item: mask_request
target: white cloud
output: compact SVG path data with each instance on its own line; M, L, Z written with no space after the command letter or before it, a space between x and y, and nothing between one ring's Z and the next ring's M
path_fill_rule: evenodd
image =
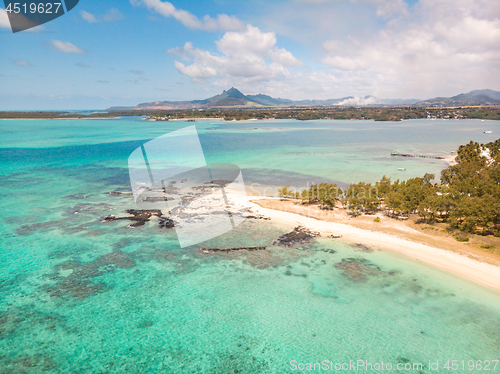
M84 10L80 11L80 14L82 18L83 19L90 23L94 23L102 21L109 21L120 20L124 18L124 16L119 10L115 8L110 8L107 13L101 16L96 16Z
M376 15L380 17L387 18L394 16L401 15L405 16L408 15L408 7L406 3L402 0L350 0L354 3L359 2L363 2L376 8Z
M69 42L57 40L51 40L52 47L53 49L64 53L68 53L85 54L86 52L85 50L80 48Z
M92 14L86 11L82 10L80 12L81 18L85 20L90 23L96 23L97 21L96 17Z
M238 83L277 79L291 75L287 67L299 66L303 63L284 48L279 49L276 45L276 36L273 32L263 33L256 27L248 25L245 31L239 32L227 32L215 43L220 54L215 55L205 50L196 48L190 43L186 43L184 47L169 49L167 53L180 55L185 60L193 62L189 65L176 61L175 66L179 72L192 78L197 82L208 78L218 76L221 80L228 79Z
M120 20L124 18L124 16L119 10L115 8L111 8L105 15L104 13L103 20L105 21L109 21Z
M158 0L130 0L130 4L137 6L145 6L150 10L162 15L165 17L172 17L174 18L190 29L198 29L212 31L220 30L224 31L231 30L243 30L245 27L244 23L234 16L229 16L225 14L221 14L214 18L207 15L200 19L191 13L185 10L175 8L175 6L169 2Z
M326 28L322 25L315 30L316 38L310 38L311 42L322 39L323 43L318 49L316 62L323 63L323 67L301 66L301 61L289 51L278 47L276 33L260 31L257 27L249 26L244 30L227 32L215 43L217 51L196 48L190 43L167 51L182 57L174 65L181 74L191 77L196 83L210 82L213 86L223 88L234 86L246 93L262 93L294 99L315 98L337 98L345 96L356 96L343 104L368 104L376 99L364 95L371 95L381 98L427 98L437 96L449 96L474 89L485 88L500 89L500 2L496 0L478 0L473 4L468 0L420 0L410 8L399 0L382 1L376 0L332 0L327 3L309 4L311 8L327 7L330 12L333 3L338 2L355 9L370 10L362 4L368 4L377 10L377 15L383 18L382 23L372 25L362 33L350 28L348 33ZM310 51L314 53L314 47L306 44ZM372 19L376 15L371 9Z
M185 65L179 61L175 61L174 65L177 70L182 74L186 75L194 79L204 79L216 76L218 72L214 68L210 67L204 66L198 63L194 63L188 66Z
M7 13L5 9L0 9L0 28L11 28Z
M373 97L374 96L371 96L367 97L355 97L343 100L335 105L344 106L351 106L368 105L377 104L378 102L377 98Z
M367 87L372 87L373 91L367 93L388 97L392 96L415 97L424 98L437 95L450 95L474 89L487 87L498 89L500 85L500 11L499 1L479 0L473 4L463 0L421 0L415 6L414 11L405 19L396 19L388 22L383 29L371 37L363 38L346 38L342 40L331 40L322 44L326 54L322 61L332 67L332 73L343 79L345 84L354 87L354 82L364 80Z
M326 57L321 61L334 67L344 70L362 70L366 69L370 66L370 62L367 59L360 56L356 58L348 57L343 55L343 50L336 47L331 47L331 43L339 41L331 41L323 43L324 47L328 53Z
M17 66L24 67L28 66L32 66L32 65L29 61L22 59L11 59L12 63Z
M436 36L441 38L456 46L460 46L469 50L476 51L480 51L486 49L496 49L500 44L500 19L491 20L475 18L471 16L466 16L458 22L452 24L445 22L440 22L435 25L434 30Z
M346 3L349 1L355 4L360 3L364 3L369 5L375 8L377 16L387 18L392 16L401 15L408 15L408 6L404 0L296 0L297 2L302 3L313 4L336 3Z

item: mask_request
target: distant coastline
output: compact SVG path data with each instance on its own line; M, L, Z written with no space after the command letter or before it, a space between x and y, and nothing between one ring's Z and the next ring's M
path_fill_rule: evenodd
M142 116L147 119L160 118L164 120L185 120L189 119L200 120L204 119L211 120L240 121L244 120L275 119L318 120L324 119L337 120L363 120L386 121L399 121L411 119L430 119L445 120L468 119L500 120L500 105L487 106L442 107L402 106L315 106L299 107L286 107L236 108L230 107L212 108L200 110L196 109L136 109L96 112L87 115L61 111L46 112L0 111L0 119L105 119L123 117Z

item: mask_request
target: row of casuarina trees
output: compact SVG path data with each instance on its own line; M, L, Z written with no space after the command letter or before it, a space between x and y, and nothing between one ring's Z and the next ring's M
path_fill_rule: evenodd
M288 185L278 190L282 199L294 199L304 204L317 204L323 209L332 209L340 205L354 216L361 214L382 212L391 217L406 218L413 214L418 214L424 222L448 222L453 227L466 232L486 235L493 234L500 237L500 139L484 145L474 142L461 146L457 152L457 164L449 167L441 172L441 183L431 183L436 175L430 174L404 181L397 180L393 182L385 176L374 184L359 182L342 189L335 184L322 183L313 185L306 189L296 190Z

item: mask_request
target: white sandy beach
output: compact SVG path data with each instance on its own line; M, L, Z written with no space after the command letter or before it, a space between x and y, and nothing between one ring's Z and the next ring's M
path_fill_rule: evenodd
M449 163L450 166L456 165L457 164L456 157L457 159L457 154L453 154L444 158L445 161Z
M261 199L254 196L244 196L237 193L230 196L242 204L248 204L252 212L269 217L276 222L294 227L300 225L312 230L320 232L322 236L335 235L341 235L343 239L334 239L355 243L360 243L386 250L394 251L413 259L439 268L449 272L466 278L500 291L500 267L473 259L455 252L434 247L399 237L394 235L357 228L347 224L323 221L293 213L264 208L251 201Z

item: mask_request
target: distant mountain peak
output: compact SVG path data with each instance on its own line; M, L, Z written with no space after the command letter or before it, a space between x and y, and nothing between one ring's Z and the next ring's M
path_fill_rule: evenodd
M245 95L242 93L237 89L233 87L232 86L229 90L225 91L228 96L228 97L237 98L245 98Z

